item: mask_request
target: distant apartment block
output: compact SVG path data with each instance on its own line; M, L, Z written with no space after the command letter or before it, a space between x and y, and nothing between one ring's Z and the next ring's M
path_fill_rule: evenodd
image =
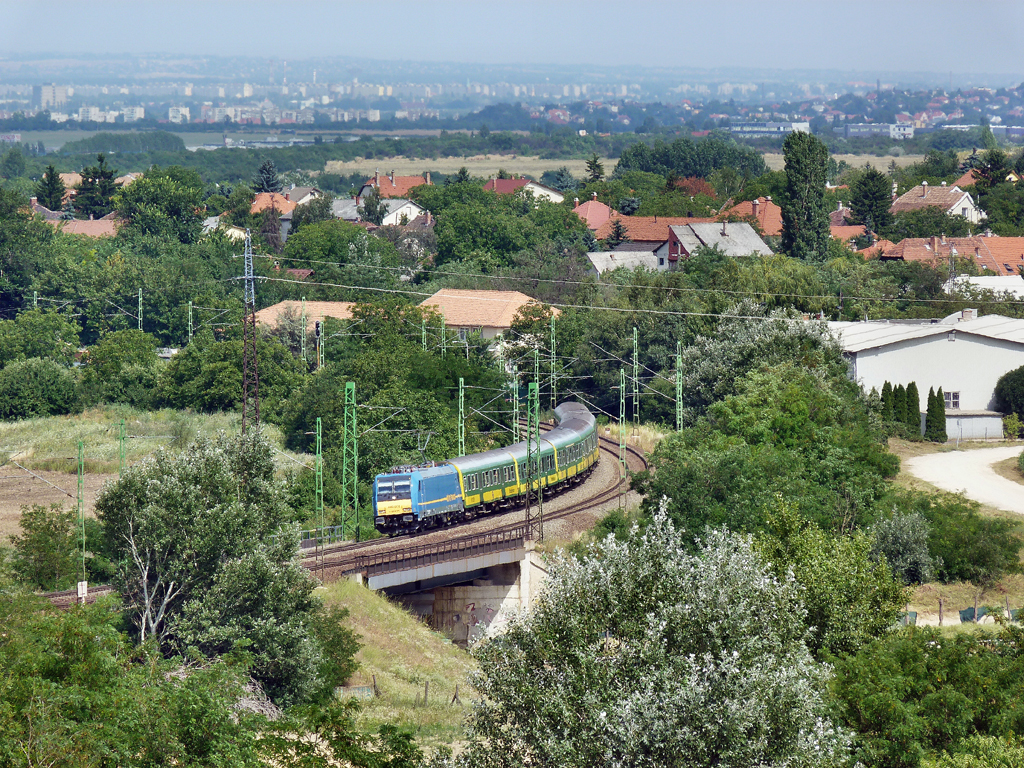
M169 122L178 124L190 122L190 108L186 107L170 107L168 111L168 118Z
M809 122L751 122L731 124L730 129L731 133L740 137L753 138L777 136L783 136L795 132L810 132Z
M53 84L40 85L33 86L33 105L41 109L45 109L49 107L63 107L67 102L68 94L68 90L67 86L60 86Z
M133 122L144 119L145 115L145 109L142 107L126 107L121 111L125 122Z
M895 140L914 138L914 125L902 123L893 124L873 123L858 123L841 126L834 128L834 132L842 134L847 139L856 137L885 136Z

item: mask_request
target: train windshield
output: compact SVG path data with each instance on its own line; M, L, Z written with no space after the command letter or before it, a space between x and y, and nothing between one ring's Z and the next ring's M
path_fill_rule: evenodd
M390 475L379 478L377 482L377 497L378 501L387 501L411 499L411 487L410 476L406 475Z

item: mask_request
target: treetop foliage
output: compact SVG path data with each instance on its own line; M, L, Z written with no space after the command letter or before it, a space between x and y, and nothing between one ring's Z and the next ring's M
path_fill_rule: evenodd
M659 138L653 145L637 143L623 151L615 170L617 176L627 171L642 171L659 174L666 177L672 174L681 177L694 177L707 178L717 169L727 166L732 168L743 177L750 178L762 175L767 169L759 152L739 144L725 136L713 135L700 140L681 137L668 144Z

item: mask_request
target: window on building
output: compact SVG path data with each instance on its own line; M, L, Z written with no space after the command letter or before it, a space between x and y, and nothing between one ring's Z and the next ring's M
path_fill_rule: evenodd
M467 337L467 332L465 328L460 328L458 331L458 337L460 341L465 341Z
M962 214L960 214L966 218L968 214L968 209L967 207L963 207L962 210Z
M948 409L960 409L960 397L959 392L944 392L945 407Z
M659 257L659 266L664 266L664 257Z

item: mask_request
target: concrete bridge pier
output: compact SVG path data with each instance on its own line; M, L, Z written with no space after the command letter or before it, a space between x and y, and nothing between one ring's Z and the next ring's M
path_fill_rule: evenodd
M443 580L448 583L430 585L410 584L383 589L401 604L427 622L432 628L449 636L456 644L466 647L502 631L511 617L531 607L547 575L546 567L539 553L534 550L533 542L515 551L515 559L510 562L496 563L474 571L450 574Z

